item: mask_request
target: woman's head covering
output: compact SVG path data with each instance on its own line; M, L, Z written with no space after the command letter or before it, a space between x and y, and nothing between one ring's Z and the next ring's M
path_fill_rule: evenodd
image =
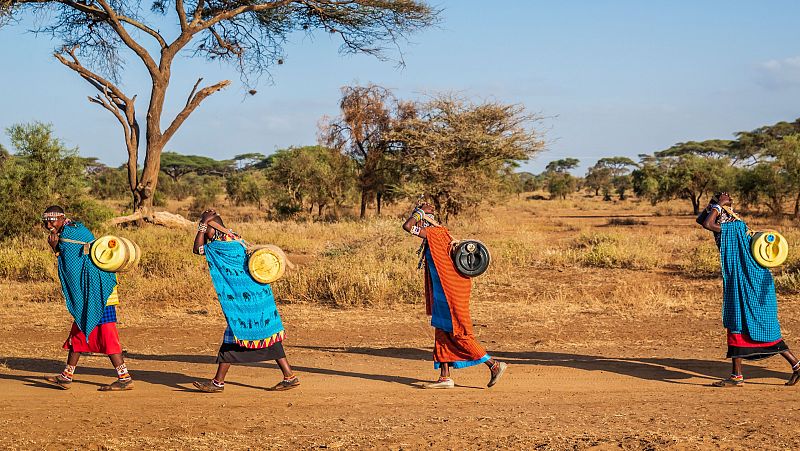
M42 220L51 219L56 219L61 217L65 217L65 213L63 208L57 205L53 205L46 208L42 216Z

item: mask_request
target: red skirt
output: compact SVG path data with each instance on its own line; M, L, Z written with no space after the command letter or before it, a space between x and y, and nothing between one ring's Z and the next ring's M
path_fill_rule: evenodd
M742 358L748 360L757 360L769 357L769 356L780 353L789 349L785 342L781 339L771 342L759 342L753 341L748 335L741 333L733 333L728 330L727 337L728 350L726 358Z
M68 337L63 346L64 349L75 352L82 353L95 353L111 355L116 354L120 354L122 350L116 325L117 324L113 322L98 325L90 334L88 344L84 333L83 333L74 322L72 328Z

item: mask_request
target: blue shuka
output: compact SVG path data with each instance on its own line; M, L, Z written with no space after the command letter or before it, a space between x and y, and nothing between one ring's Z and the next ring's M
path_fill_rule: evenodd
M735 221L721 224L720 251L724 291L723 296L723 324L730 332L747 334L753 341L768 343L781 339L781 333L777 313L777 301L772 273L757 263L752 256L750 248L751 240L744 222Z
M58 273L67 308L74 319L76 324L84 334L88 343L90 334L100 323L104 313L107 301L117 283L116 274L101 270L92 262L90 256L84 252L84 245L62 241L59 244ZM81 222L68 222L64 227L59 238L88 243L94 240L94 235Z
M452 318L445 294L440 281L438 273L431 254L429 246L425 245L425 259L430 276L433 302L431 309L431 325L436 328L452 333L453 329Z
M249 274L247 264L248 258L244 245L239 241L223 241L219 240L204 245L204 254L207 260L212 281L227 322L237 341L246 342L255 342L267 339L284 330L275 302L271 286L257 282Z

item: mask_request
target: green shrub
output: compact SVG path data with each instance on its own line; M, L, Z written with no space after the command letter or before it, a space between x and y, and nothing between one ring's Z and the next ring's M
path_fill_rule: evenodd
M0 239L23 235L36 235L40 225L40 214L50 204L61 204L71 216L81 219L91 227L110 216L110 212L89 198L87 194L88 188L84 174L87 162L78 156L76 149L68 149L61 140L53 136L51 125L36 122L11 126L7 131L16 152L12 157L3 159L0 174L0 209L3 213L0 217Z
M131 193L128 180L127 168L123 166L118 168L102 168L95 173L89 178L90 188L90 194L99 199L126 199L131 197Z

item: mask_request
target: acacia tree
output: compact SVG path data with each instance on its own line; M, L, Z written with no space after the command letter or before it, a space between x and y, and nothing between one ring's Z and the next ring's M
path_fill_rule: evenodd
M632 187L635 194L640 198L648 200L654 207L659 201L664 200L666 194L662 182L666 176L666 169L663 165L659 165L656 159L649 155L640 155L641 165L631 173L632 182Z
M762 140L761 147L751 152L758 164L740 169L737 179L739 191L746 202L755 203L764 197L767 206L774 215L782 215L784 211L784 205L789 198L794 198L794 208L793 213L796 218L800 217L800 133Z
M282 63L284 55L283 47L290 35L298 30L322 30L339 36L342 41L341 52L371 54L383 59L386 44L395 45L409 33L435 23L438 12L421 0L174 0L153 0L149 2L130 0L0 0L0 19L5 23L26 13L36 14L43 22L33 30L37 33L46 33L63 43L53 54L58 61L78 74L100 93L88 99L112 113L122 127L128 155L128 181L133 197L133 207L145 218L150 217L159 173L161 151L185 121L206 98L229 85L229 79L201 87L201 77L189 91L185 104L173 118L164 117L164 105L171 79L173 63L179 54L229 62L241 73L245 82L265 73L275 63ZM120 82L126 56L145 67L150 79L149 97L144 124L144 164L141 174L137 169L141 139L140 125L135 108L137 96L125 93ZM169 20L174 28L164 29Z
M791 122L782 121L772 125L760 127L754 130L750 131L739 132L734 135L738 138L730 144L729 153L735 162L742 161L748 161L753 163L757 163L763 159L764 150L774 143L792 135L800 134L800 119L796 119L795 121Z
M330 147L338 150L351 157L358 168L358 185L360 192L360 219L365 217L367 204L372 196L376 197L377 213L380 214L381 202L386 190L395 181L392 176L397 174L388 155L392 147L390 135L397 118L397 101L389 89L371 84L366 86L346 86L341 89L342 95L340 103L341 116L331 120L323 119L320 128L320 141Z
M567 173L571 170L576 168L580 164L580 160L575 158L570 157L563 159L555 160L548 163L545 168L546 172Z
M594 191L594 196L598 196L601 191L604 193L604 200L610 200L610 195L613 176L611 168L596 165L590 167L584 179L586 187Z
M457 214L465 207L476 206L500 191L508 173L519 161L528 159L544 149L544 143L533 126L539 118L527 112L523 106L496 102L474 103L452 94L441 94L415 106L405 104L401 109L401 118L390 139L398 149L395 157L402 166L405 182L409 184L408 194L426 193L447 221L448 216Z
M593 168L600 169L607 169L610 175L608 183L608 188L613 187L615 188L620 200L624 200L626 191L632 187L632 178L630 174L631 167L636 168L638 165L632 159L622 156L600 158ZM607 201L610 197L610 192L604 192Z
M736 179L737 188L744 204L749 205L763 200L773 215L782 216L784 212L784 205L791 195L792 186L789 174L782 170L780 164L773 162L762 162L738 172Z
M549 162L546 166L544 175L547 189L551 196L551 200L559 197L566 200L567 195L575 191L577 187L578 180L568 172L577 167L580 162L578 159L570 157Z
M675 197L689 200L692 204L693 214L698 214L700 209L700 200L705 194L723 189L724 187L733 185L732 162L728 155L732 142L728 140L706 140L708 141L679 143L666 150L654 153L658 164L666 168L661 185L664 198Z
M701 198L707 194L733 186L735 175L729 158L712 158L690 153L686 153L678 156L659 156L654 163L645 163L642 168L634 172L633 177L634 182L633 187L637 195L647 197L654 203L660 200L675 198L687 199L691 202L694 215L699 213ZM652 186L655 180L656 187Z
M178 182L179 178L187 174L194 173L200 175L217 175L221 176L227 173L231 166L231 162L225 161L219 161L209 157L194 155L184 155L174 152L163 152L161 155L160 170L175 182Z
M267 158L264 154L255 152L236 155L232 160L233 164L236 171L245 171L249 169L258 167L262 166Z
M328 206L332 206L334 215L338 217L342 205L350 198L356 183L356 172L352 160L337 150L319 146L304 146L304 147L284 149L278 151L269 158L266 173L269 179L277 186L282 188L284 199L277 199L291 210L299 211L307 207L310 213L317 206L317 213L320 218Z

